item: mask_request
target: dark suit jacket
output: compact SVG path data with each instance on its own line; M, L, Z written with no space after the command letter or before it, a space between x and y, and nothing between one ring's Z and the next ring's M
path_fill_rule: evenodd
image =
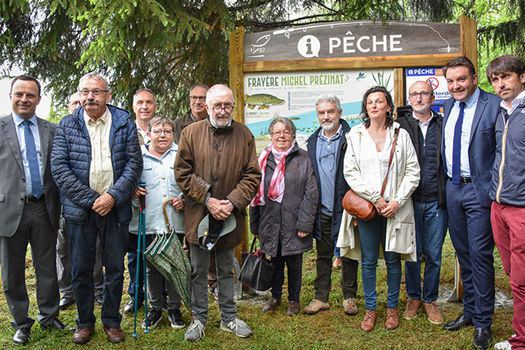
M331 224L331 239L336 241L338 236L342 218L343 211L342 200L345 194L350 188L344 178L343 171L343 167L344 157L347 145L346 136L350 129L350 125L343 119L339 119L342 126L342 134L341 134L336 155L336 163L337 168L334 181L334 194L333 212ZM319 132L321 132L321 126L307 139L307 149L318 187L319 194L317 215L314 227L313 237L319 241L321 238L321 194L320 171L318 167L317 156L317 143Z
M490 207L491 201L489 197L489 193L491 181L491 171L495 156L496 141L495 138L495 125L501 99L495 95L484 91L480 89L480 95L477 103L472 125L468 152L471 176L479 203L484 207ZM443 140L441 148L445 173L446 173L445 146L452 147L452 145L445 145L445 127L455 100L451 98L445 101L444 109L443 136Z
M21 219L24 206L25 190L25 176L20 148L12 115L9 115L4 117L0 118L0 179L0 237L9 237L13 236L17 229ZM58 191L51 174L50 165L50 154L56 125L40 118L37 118L42 156L42 163L44 164L43 189L48 213L52 224L57 231L58 227L58 222L60 211L60 205Z

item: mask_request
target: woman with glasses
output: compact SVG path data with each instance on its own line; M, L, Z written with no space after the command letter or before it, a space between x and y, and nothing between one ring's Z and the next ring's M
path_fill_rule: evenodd
M374 328L377 308L376 275L377 262L381 252L384 257L387 269L387 311L385 327L390 330L397 328L399 323L397 310L401 278L401 257L415 261L416 255L415 228L411 195L419 183L419 167L415 150L407 132L394 121L393 113L394 107L391 95L384 87L375 86L365 93L362 104L362 117L364 122L350 129L344 163L344 176L351 189L360 196L374 204L377 213L374 218L368 221L357 219L358 233L354 232L354 218L345 212L343 218L337 246L341 247L341 255L361 259L363 285L366 309L366 313L361 325L361 330L370 331ZM386 180L386 185L383 193L382 188Z
M313 171L307 152L299 148L295 140L296 127L291 120L282 117L273 120L269 127L272 143L259 155L259 163L262 174L261 182L257 193L251 204L250 211L250 220L251 232L260 239L260 250L271 257L271 261L275 268L272 280L271 297L262 308L264 312L273 311L281 304L282 288L284 280L284 264L288 267L288 294L289 306L287 312L289 316L296 314L300 311L299 299L301 287L303 253L312 249L312 231L316 216L318 197L317 186Z

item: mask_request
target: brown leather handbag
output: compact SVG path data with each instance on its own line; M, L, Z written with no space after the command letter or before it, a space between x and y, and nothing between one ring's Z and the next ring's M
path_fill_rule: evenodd
M342 202L343 208L351 215L356 217L361 220L368 221L374 218L377 212L375 206L369 201L360 196L350 189L345 195ZM395 149L396 146L399 129L395 129L395 136L392 147L389 160L388 169L383 182L381 193L381 198L383 195L385 190L389 172Z

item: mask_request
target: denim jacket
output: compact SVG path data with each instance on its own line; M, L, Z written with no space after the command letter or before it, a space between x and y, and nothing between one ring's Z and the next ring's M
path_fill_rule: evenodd
M175 180L174 171L174 164L177 153L178 147L174 142L171 147L160 159L152 155L149 151L146 145L141 147L144 167L140 182L145 183L147 192L146 197L146 208L144 209L146 229L146 234L162 234L169 233L166 225L162 207L165 200L179 197L182 193ZM178 212L174 207L169 204L166 207L170 223L175 232L180 233L184 233L184 224L182 211ZM129 229L131 233L137 234L139 222L139 203L138 198L133 198L132 204L133 214Z

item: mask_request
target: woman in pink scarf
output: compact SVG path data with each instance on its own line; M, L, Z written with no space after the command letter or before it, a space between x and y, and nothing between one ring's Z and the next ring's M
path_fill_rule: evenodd
M259 163L262 173L262 180L258 191L252 202L250 210L250 221L251 231L260 241L260 248L262 252L272 257L271 261L275 267L272 283L272 296L263 307L264 312L273 311L281 304L282 288L284 280L284 264L288 270L288 295L289 305L287 315L293 315L298 313L300 309L299 300L302 275L302 257L304 252L312 249L312 232L317 210L318 198L317 185L307 152L299 148L295 140L296 127L288 118L279 118L273 120L269 127L272 143L266 147L259 157Z

